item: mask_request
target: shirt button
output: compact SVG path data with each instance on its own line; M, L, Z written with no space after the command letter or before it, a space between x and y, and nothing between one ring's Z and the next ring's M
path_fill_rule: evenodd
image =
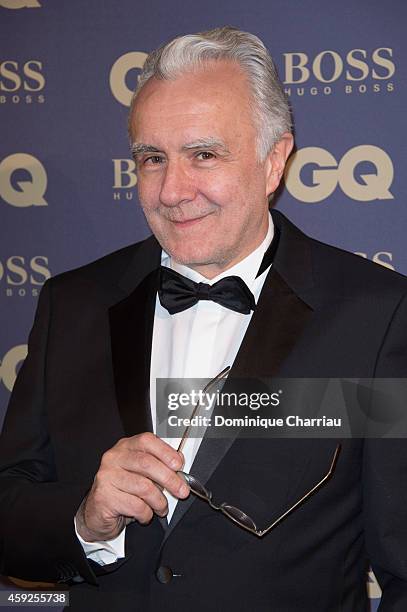
M159 582L163 584L168 584L171 582L173 575L172 569L166 566L161 566L157 569L156 573L156 577Z

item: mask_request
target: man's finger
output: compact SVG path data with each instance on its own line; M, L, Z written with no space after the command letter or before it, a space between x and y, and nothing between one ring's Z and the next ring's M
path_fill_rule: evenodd
M168 506L166 497L163 495L158 485L157 485L150 479L143 476L122 470L117 480L113 480L112 483L118 490L124 493L139 497L157 514L160 516L165 516L168 511Z
M143 432L145 433L128 438L124 438L121 442L124 448L137 451L143 451L152 455L164 463L170 468L174 470L178 470L182 468L184 460L182 453L178 453L175 449L155 435L150 432Z
M169 468L159 459L153 455L143 451L135 450L126 450L120 456L120 467L135 476L141 475L149 479L159 486L171 493L174 497L181 498L187 497L189 493L189 488L183 480L174 470ZM127 485L131 487L135 485Z

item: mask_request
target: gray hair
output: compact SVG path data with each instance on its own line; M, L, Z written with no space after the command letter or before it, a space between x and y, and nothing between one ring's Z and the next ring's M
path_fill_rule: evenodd
M138 84L131 103L130 116L139 93L150 78L169 80L175 79L184 72L204 66L207 61L227 60L236 61L247 75L253 100L254 119L258 134L257 141L257 149L260 160L264 160L276 142L280 140L284 132L291 132L291 118L289 105L272 58L261 40L256 35L228 26L204 32L177 37L149 54L139 78Z

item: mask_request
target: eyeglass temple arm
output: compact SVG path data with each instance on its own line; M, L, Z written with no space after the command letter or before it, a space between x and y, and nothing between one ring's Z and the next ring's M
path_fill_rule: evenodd
M275 520L269 527L262 531L256 531L256 535L260 537L264 535L283 520L287 516L315 492L318 488L322 486L326 480L328 480L332 473L334 469L341 446L339 443L336 447L330 467L326 475L310 490L299 500L292 506L282 515Z
M230 366L225 367L220 373L216 375L216 377L209 381L202 391L203 394L207 393L210 388L217 382L226 377L232 367ZM180 443L177 450L178 452L182 452L192 426L190 424L185 430ZM190 419L192 420L196 414L200 406L199 401L195 406Z

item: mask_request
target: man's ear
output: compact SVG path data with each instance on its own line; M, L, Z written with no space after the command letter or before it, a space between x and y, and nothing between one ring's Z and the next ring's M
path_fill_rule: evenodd
M294 145L293 135L287 132L285 132L277 143L276 142L266 159L266 178L267 196L273 193L277 188L281 180L287 160L291 152Z

